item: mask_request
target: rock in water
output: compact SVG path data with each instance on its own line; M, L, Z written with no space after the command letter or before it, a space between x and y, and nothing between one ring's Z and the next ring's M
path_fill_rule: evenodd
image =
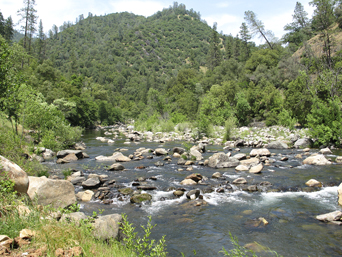
M141 203L145 201L149 201L152 200L152 196L150 194L146 194L146 193L144 194L140 194L134 195L130 198L130 202L133 203Z

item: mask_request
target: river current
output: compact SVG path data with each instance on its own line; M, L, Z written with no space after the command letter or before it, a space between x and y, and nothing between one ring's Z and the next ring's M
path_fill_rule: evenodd
M111 156L117 148L124 148L128 150L122 153L127 156L134 153L136 149L142 147L154 149L160 147L168 149L178 146L182 147L182 141L173 141L162 144L155 142L145 142L124 144L125 139L116 139L112 146L95 139L99 136L104 136L102 131L85 131L82 140L87 146L86 152L90 158L84 159L71 163L59 165L51 162L47 164L54 170L69 169L82 170L86 176L92 173L109 175L109 179L115 179L117 184L135 189L132 185L133 181L139 177L156 177L158 180L146 180L147 184L158 188L148 192L153 198L151 202L139 205L130 203L129 197L114 198L112 204L106 205L98 201L80 202L82 211L89 215L96 211L103 210L103 214L126 213L130 222L139 229L140 225L146 225L148 216L152 216L152 223L157 225L152 231L152 238L158 239L166 234L167 251L170 256L194 256L194 252L199 256L224 256L220 252L223 247L228 250L233 248L230 238L230 233L238 239L241 246L256 242L284 256L342 256L342 230L340 226L323 223L315 219L316 215L342 209L337 202L337 187L342 181L342 166L334 164L326 166L316 166L302 165L303 159L297 159L293 156L303 152L297 149L279 150L269 150L277 155L271 157L276 161L269 166L264 166L261 174L251 174L247 172L236 172L234 168L216 169L205 166L193 165L193 171L178 171L181 166L177 165L178 159L172 157L172 162L163 161L164 156L123 163L124 171L107 171L106 167L113 163L95 161L95 157L100 155ZM257 184L264 181L272 182L272 188L277 192L248 192L240 190L234 191L226 190L222 193L215 192L217 188L239 177L243 177L248 180L248 185ZM204 199L208 204L194 207L185 195L180 198L175 198L169 188L181 188L188 189L200 189ZM180 182L190 173L199 173L208 178L208 185L181 186ZM323 183L323 187L316 190L306 190L305 182L311 179L315 179ZM203 156L207 160L215 151L222 152L229 152L218 145L207 145L207 151ZM212 174L218 171L223 174L224 180L211 179ZM341 151L335 150L332 155L326 156L333 160L338 155L342 155ZM240 153L250 154L251 148L241 148ZM158 161L162 161L166 165L159 167L153 165ZM264 251L256 254L260 256L273 256ZM267 221L268 225L258 222L261 216ZM282 156L286 156L290 159L284 162L280 160ZM206 190L210 185L215 188L213 192ZM136 166L145 166L145 169L137 169ZM76 191L81 191L82 187L76 186ZM319 152L314 149L310 152Z

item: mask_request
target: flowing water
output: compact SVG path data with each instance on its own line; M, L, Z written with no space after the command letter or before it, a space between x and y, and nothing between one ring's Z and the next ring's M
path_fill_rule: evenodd
M133 154L137 148L143 147L154 149L160 147L171 149L176 146L183 146L181 141L169 142L161 145L154 142L142 142L138 144L124 145L124 139L116 140L114 145L109 145L96 140L96 136L103 136L103 131L87 131L82 139L88 147L85 151L91 158L72 163L60 165L50 163L51 169L74 169L81 170L87 175L91 173L104 174L108 175L110 179L115 179L117 184L132 188L132 182L139 177L157 177L157 181L147 180L147 184L156 186L158 190L148 191L153 197L152 202L139 205L131 204L128 197L119 199L115 196L112 204L106 205L96 201L81 203L82 211L90 215L95 211L104 210L103 214L120 213L126 213L130 222L139 227L147 224L148 216L152 216L152 222L158 224L152 231L152 237L157 239L166 234L168 256L193 256L195 250L198 256L224 256L220 252L222 248L231 249L230 233L238 238L240 245L256 242L271 249L284 256L342 256L342 228L338 226L320 222L314 216L342 209L337 202L337 186L342 180L342 166L332 165L320 167L301 164L302 159L295 159L295 155L303 152L294 149L284 150L269 150L277 154L272 158L276 161L269 166L265 166L261 174L251 174L247 172L236 172L234 168L218 169L195 165L193 171L178 171L177 159L173 158L162 167L157 167L153 164L164 159L156 156L151 160L132 161L123 164L127 170L120 172L106 171L105 166L113 163L95 161L95 157L100 155L111 156L116 148L127 148L125 155ZM174 198L172 191L166 190L171 187L177 188L182 187L187 189L198 188L203 192L211 186L218 188L227 181L232 181L240 176L247 179L249 185L267 181L272 183L272 188L280 190L280 192L248 192L240 190L232 192L227 190L223 193L212 192L203 194L204 200L209 204L194 207L185 195L180 198ZM180 182L188 175L195 172L209 178L208 185L181 186ZM305 192L305 182L312 178L321 181L324 185L321 189ZM206 160L215 151L223 151L221 146L208 145L206 149L210 151L203 155ZM226 180L211 179L212 174L217 171L221 172ZM270 223L265 226L256 220L260 217L264 218ZM288 156L289 160L285 162L280 161L280 154ZM241 153L249 153L252 148L241 148ZM333 155L327 157L333 158L342 153L335 151ZM136 169L136 166L146 166L146 169ZM266 256L267 252L260 252L259 256ZM76 191L81 191L82 187L76 187ZM117 189L113 188L113 194L117 193Z

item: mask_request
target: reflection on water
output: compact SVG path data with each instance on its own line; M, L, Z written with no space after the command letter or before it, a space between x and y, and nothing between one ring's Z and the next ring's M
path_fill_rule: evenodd
M128 197L120 199L114 198L113 204L105 205L97 201L82 204L82 210L88 214L103 208L104 214L115 213L127 213L130 222L138 226L147 223L147 216L151 215L153 223L158 224L152 233L152 237L159 238L165 234L167 242L167 250L171 256L181 256L181 252L188 256L193 256L193 250L197 251L197 256L222 256L222 246L229 250L232 246L229 236L230 232L239 239L240 245L257 242L285 256L341 256L342 252L341 242L342 236L342 230L337 226L322 223L314 219L316 215L342 209L337 204L337 185L341 182L342 178L341 166L333 165L322 167L316 167L301 164L301 159L293 158L300 150L272 150L274 162L269 166L264 167L263 173L258 175L245 172L236 172L233 168L217 170L206 167L195 165L193 171L178 171L177 159L160 167L153 166L155 162L162 161L163 157L155 157L151 160L146 159L135 162L124 163L126 170L121 172L106 171L105 166L113 163L99 162L95 161L95 157L101 155L109 156L118 148L126 148L125 155L133 154L135 150L140 147L152 148L163 147L167 149L171 149L176 146L181 146L181 142L168 142L164 144L142 142L138 144L125 145L123 139L115 141L114 145L109 145L96 140L96 136L103 136L101 131L87 131L83 139L87 146L86 152L91 157L71 164L57 165L51 162L47 164L53 169L65 169L69 168L81 170L87 175L93 173L109 175L110 179L115 179L117 184L132 188L132 181L139 177L157 177L157 181L147 180L147 184L157 187L157 190L149 191L153 198L151 203L138 205L131 204ZM206 192L203 196L207 203L200 206L191 205L185 196L174 198L171 188L180 188L180 182L188 175L195 172L209 178L208 185L198 185L194 187ZM281 192L256 192L234 191L226 190L222 193L216 193L217 188L239 177L243 177L247 179L249 185L267 181L271 183L273 188ZM321 181L325 186L318 191L304 192L305 182L312 178ZM218 181L210 178L215 171L220 171L226 180ZM223 151L221 146L207 146L209 151ZM288 157L289 161L282 163L280 154ZM249 153L251 149L242 148L240 152ZM267 221L268 225L262 225L261 217ZM208 158L213 153L205 153L203 158ZM137 166L145 166L147 169L136 169ZM332 158L341 153L335 152ZM214 187L213 193L207 190ZM267 256L264 251L260 256ZM184 186L188 190L193 187ZM82 187L76 187L77 192Z

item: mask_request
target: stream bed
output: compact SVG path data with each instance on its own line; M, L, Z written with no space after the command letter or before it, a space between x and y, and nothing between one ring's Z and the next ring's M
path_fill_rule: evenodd
M99 201L80 202L82 211L88 215L103 209L103 214L126 213L129 221L137 227L147 224L148 216L152 216L152 223L157 225L152 231L152 238L159 239L166 234L167 251L170 256L194 256L194 250L197 256L224 256L220 252L223 247L228 250L233 248L229 233L238 238L240 246L256 242L284 256L342 256L342 227L321 222L315 219L316 215L342 209L337 202L337 187L342 181L342 166L334 164L325 166L302 165L303 159L296 159L295 155L304 151L295 149L280 150L268 149L275 155L270 157L276 161L264 167L261 174L251 174L247 171L236 172L234 168L216 169L194 163L192 172L177 164L178 159L171 156L172 161L163 161L164 156L155 156L151 159L122 163L125 171L107 171L106 167L114 163L96 161L95 157L100 155L111 156L118 147L128 149L122 153L126 156L134 153L136 149L142 147L155 149L159 147L171 150L175 147L182 147L182 141L172 141L161 144L156 142L145 142L124 144L125 139L116 139L112 146L95 139L103 135L103 131L85 131L82 140L87 146L85 152L91 157L67 164L57 164L51 161L46 164L51 170L72 169L83 171L86 176L92 173L109 175L109 179L115 179L117 185L135 188L131 183L139 177L157 177L156 181L147 179L145 183L158 189L146 192L153 196L151 203L132 204L129 197L113 197L111 204L104 204ZM271 183L274 190L252 192L241 190L226 190L220 193L215 190L240 177L244 177L250 185L267 181ZM177 199L170 189L181 187L187 190L200 189L206 203L196 207L185 195ZM184 178L193 173L198 173L208 178L206 185L184 186L179 184ZM203 156L206 160L215 152L229 152L218 145L208 145ZM310 179L315 179L323 183L323 188L309 190L305 183ZM218 170L225 178L220 180L210 178ZM335 150L332 155L325 156L333 160L338 155L342 155L341 150ZM242 148L239 153L250 154L251 148ZM258 222L261 216L268 222L268 225ZM158 161L164 162L164 166L158 167L154 165ZM271 256L264 251L256 254L262 256ZM81 186L76 186L76 192L83 190ZM288 157L288 161L280 161L283 156ZM312 149L309 153L318 152L318 149ZM117 189L113 188L113 195L117 194ZM138 169L137 166L145 166L145 169ZM177 171L181 167L184 171Z

